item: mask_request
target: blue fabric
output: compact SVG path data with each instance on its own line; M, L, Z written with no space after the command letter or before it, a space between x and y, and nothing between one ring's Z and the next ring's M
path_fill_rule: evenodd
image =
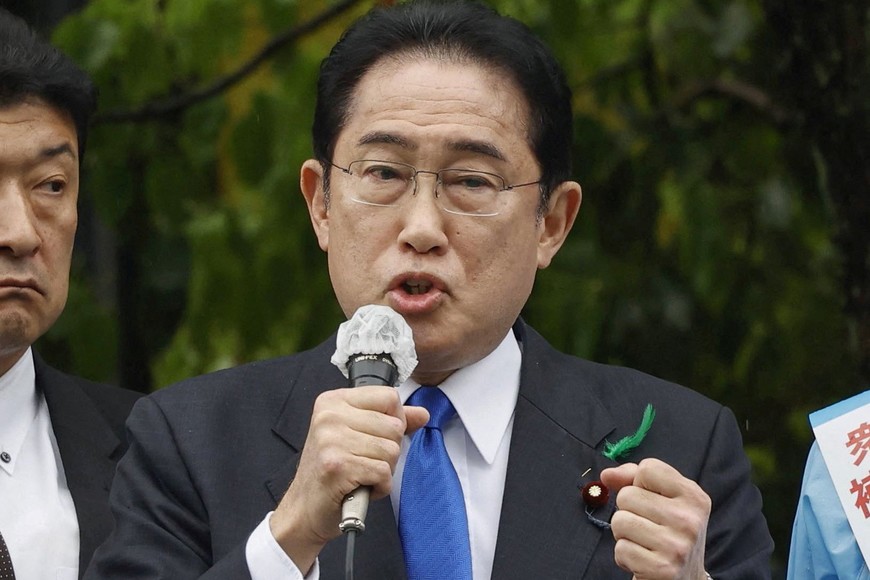
M870 580L870 572L853 534L845 512L839 499L817 443L813 443L808 458L793 529L787 576L788 580Z
M408 398L407 404L425 407L430 413L430 419L426 426L414 434L407 456L402 481L399 517L399 531L405 558L405 564L409 580L472 580L472 570L467 518L461 485L446 450L441 429L456 413L449 400L439 388L423 386Z

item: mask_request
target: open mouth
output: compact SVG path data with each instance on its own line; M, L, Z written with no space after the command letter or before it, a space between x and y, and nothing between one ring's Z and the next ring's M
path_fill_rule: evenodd
M430 290L432 286L432 283L424 280L410 280L403 282L402 287L408 294L415 295L424 294Z

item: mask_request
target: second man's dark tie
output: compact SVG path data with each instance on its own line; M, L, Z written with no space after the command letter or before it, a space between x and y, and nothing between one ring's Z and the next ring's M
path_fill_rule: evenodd
M15 580L15 575L14 570L5 540L3 538L2 533L0 533L0 580Z

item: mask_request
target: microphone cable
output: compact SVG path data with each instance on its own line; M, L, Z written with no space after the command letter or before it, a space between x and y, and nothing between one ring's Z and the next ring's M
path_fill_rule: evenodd
M346 549L345 576L346 580L353 580L354 574L355 546L357 535L365 532L365 525L364 520L369 498L370 489L366 487L361 487L345 497L344 506L350 506L349 509L344 509L342 514L344 518L338 527L346 538Z
M346 548L345 575L345 580L353 580L354 576L354 567L355 545L357 530L349 527L344 533L345 533L347 543Z

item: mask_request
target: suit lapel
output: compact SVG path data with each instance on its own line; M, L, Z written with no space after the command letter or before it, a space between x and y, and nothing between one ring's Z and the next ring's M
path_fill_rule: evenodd
M611 532L595 526L587 519L579 488L585 482L596 478L603 468L617 465L600 454L600 445L615 425L609 414L579 376L565 376L565 366L558 363L562 355L553 349L534 331L520 323L518 329L523 347L520 394L516 408L493 572L493 577L567 577L582 577L600 541ZM600 508L595 516L609 521L611 508ZM589 476L581 477L589 469Z
M112 530L112 520L108 505L108 494L114 471L114 455L121 452L121 442L88 397L72 378L47 366L39 357L35 355L36 386L45 396L68 487L75 506L80 532L80 569L83 573L87 564L83 555L91 555L102 539Z
M296 468L306 439L315 400L324 391L344 384L348 381L329 361L334 349L335 340L334 336L306 354L295 375L278 382L287 386L288 393L282 409L271 430L278 440L282 442L281 448L289 454L284 457L275 460L276 468L269 476L265 483L277 506L295 475Z

